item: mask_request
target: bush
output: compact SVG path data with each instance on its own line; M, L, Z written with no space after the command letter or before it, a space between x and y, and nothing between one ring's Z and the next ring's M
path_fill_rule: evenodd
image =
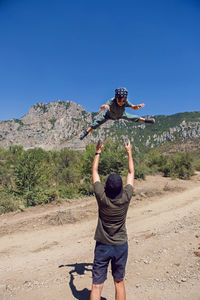
M179 178L182 179L188 179L194 174L194 170L192 164L192 160L191 156L187 153L179 153L170 157L166 164L163 167L162 165L162 170L164 174L165 177Z
M59 197L63 199L71 199L75 198L79 196L78 192L78 188L77 185L62 185L62 186L60 185L58 189L59 189L58 191L59 193Z
M13 197L13 196L8 193L4 192L6 191L1 191L0 194L0 214L6 213L10 212L15 211L19 208L19 204Z
M52 202L58 200L58 195L57 191L53 188L48 189L36 188L35 189L26 193L24 198L25 202L25 204L27 207L51 203Z
M78 191L80 195L85 196L90 196L94 195L94 191L93 186L91 182L84 182L84 183L79 185Z
M200 160L196 160L193 164L194 169L198 171L200 171Z
M165 155L161 155L159 152L155 151L151 151L147 156L145 161L150 173L156 173L162 171L163 166L167 164L168 158L169 157Z
M141 165L142 166L138 165L136 166L135 167L135 179L140 179L145 180L146 176L146 172L147 174L145 167Z

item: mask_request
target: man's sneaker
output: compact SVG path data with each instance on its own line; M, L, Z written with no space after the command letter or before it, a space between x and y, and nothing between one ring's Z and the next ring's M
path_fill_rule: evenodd
M83 132L80 136L80 140L83 140L88 134L88 132L87 131Z
M145 119L145 123L154 124L155 124L155 119L151 118L153 119Z

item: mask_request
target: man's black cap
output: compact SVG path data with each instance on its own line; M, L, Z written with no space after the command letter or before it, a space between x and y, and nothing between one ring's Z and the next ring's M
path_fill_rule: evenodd
M118 199L122 197L123 191L123 184L122 179L119 174L115 173L108 175L108 177L105 186L105 192L107 197L113 199Z

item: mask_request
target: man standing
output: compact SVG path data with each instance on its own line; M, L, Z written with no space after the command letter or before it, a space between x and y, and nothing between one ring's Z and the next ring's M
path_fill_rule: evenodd
M128 156L128 173L125 187L123 188L122 180L119 174L113 173L108 176L105 187L101 184L98 172L98 168L100 156L103 149L103 145L97 145L97 151L93 162L92 171L92 177L96 199L98 204L98 222L94 238L96 242L92 275L93 280L90 300L100 300L104 282L107 278L107 270L110 260L115 289L115 300L125 300L126 296L124 282L125 270L128 254L128 248L126 226L126 216L130 201L133 194L134 178L134 165L132 155L132 147L129 140L125 145Z

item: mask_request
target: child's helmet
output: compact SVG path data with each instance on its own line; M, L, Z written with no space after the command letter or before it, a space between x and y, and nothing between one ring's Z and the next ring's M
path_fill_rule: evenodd
M127 88L119 88L115 89L115 97L124 98L122 97L127 97L128 93L129 92L125 89Z

